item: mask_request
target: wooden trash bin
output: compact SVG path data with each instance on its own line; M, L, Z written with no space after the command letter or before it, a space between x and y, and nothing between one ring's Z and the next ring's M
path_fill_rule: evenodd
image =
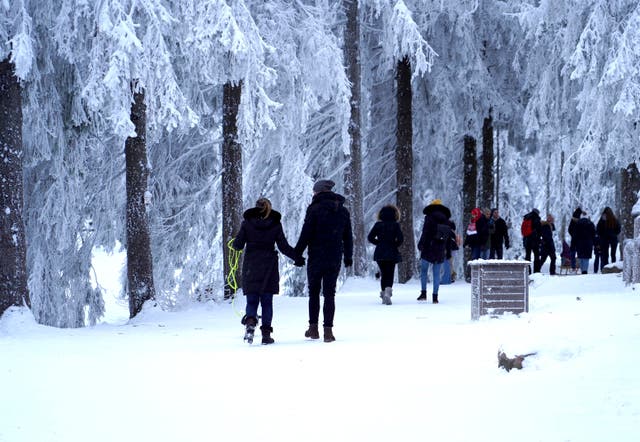
M488 260L475 260L468 263L471 268L471 320L476 320L483 315L500 315L506 312L517 313L528 312L529 297L528 286L529 261Z

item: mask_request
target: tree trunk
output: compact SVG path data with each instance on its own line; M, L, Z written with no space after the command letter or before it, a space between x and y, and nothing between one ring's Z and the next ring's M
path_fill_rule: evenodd
M360 52L360 34L358 10L359 10L358 0L346 0L346 16L347 20L345 32L345 59L348 78L351 84L351 97L350 104L351 108L349 128L350 142L350 159L345 178L345 189L351 213L354 239L354 260L353 271L356 276L364 276L366 272L366 261L365 236L363 200L361 137L361 76L359 56Z
M140 312L145 301L156 298L153 277L153 267L149 229L149 221L146 208L147 184L149 172L147 157L146 134L146 113L145 94L144 90L138 89L135 79L132 83L134 101L131 108L131 120L135 126L136 136L127 138L125 145L126 175L126 190L127 266L129 305L130 319Z
M635 162L621 170L621 194L620 199L621 203L619 216L622 229L622 234L623 238L628 239L633 238L634 228L634 220L631 214L633 207L638 200L638 193L640 190L640 173Z
M241 98L242 82L234 83L228 82L223 85L223 134L222 157L222 236L224 280L224 299L230 299L234 294L234 288L228 284L227 277L230 271L228 243L236 235L239 230L242 219L242 206L243 202L242 183L242 147L238 140L237 120ZM236 280L239 285L241 270L238 266Z
M477 180L477 164L476 139L471 136L467 135L464 137L463 170L463 188L462 192L463 208L463 225L460 230L464 234L470 219L472 209L476 206ZM467 264L471 256L470 248L464 248L464 257L463 261L465 280L471 282L471 274L469 266Z
M23 178L22 113L21 90L13 65L8 58L0 62L0 316L11 306L30 305L27 284L25 232L22 216L23 210Z
M488 117L484 119L482 132L483 136L483 147L482 162L483 166L482 173L482 180L483 184L482 189L482 208L492 208L494 205L494 184L493 165L494 161L493 140L493 130L491 112L491 108Z
M496 199L495 207L499 209L500 203L500 186L501 160L500 137L500 131L498 127L496 130L496 171L495 194L495 201Z
M400 212L402 231L405 238L400 250L403 260L398 266L398 281L403 284L412 278L415 266L415 244L413 224L413 188L412 179L413 163L412 140L412 104L411 67L409 59L406 57L398 62L396 79L397 83L397 127L396 136L397 140L396 155L396 167L397 189L396 199L398 208Z

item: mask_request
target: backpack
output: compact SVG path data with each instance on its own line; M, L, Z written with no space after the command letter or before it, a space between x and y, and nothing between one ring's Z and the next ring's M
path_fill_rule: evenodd
M437 224L436 234L435 232L434 239L437 241L442 241L442 242L446 241L452 236L451 233L452 231L450 226L446 224Z
M525 218L522 223L521 226L521 233L523 237L527 237L533 234L533 223L531 219L529 218Z

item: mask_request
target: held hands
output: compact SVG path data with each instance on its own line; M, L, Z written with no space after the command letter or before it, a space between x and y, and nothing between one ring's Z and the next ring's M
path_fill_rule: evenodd
M351 267L353 263L352 259L348 258L345 258L344 260L344 264L346 268Z

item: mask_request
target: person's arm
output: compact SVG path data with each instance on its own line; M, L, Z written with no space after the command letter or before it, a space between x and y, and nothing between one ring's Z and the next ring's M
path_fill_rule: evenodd
M236 250L242 250L244 247L246 243L246 233L245 222L244 220L241 224L240 230L232 242L232 247Z
M294 247L296 254L301 256L302 254L309 244L312 234L314 230L314 218L312 214L311 207L308 207L306 212L304 221L302 229L299 238L295 247Z
M352 229L349 211L345 207L344 209L346 218L346 222L344 230L342 239L344 248L344 261L345 267L351 267L353 260L353 244Z
M367 240L371 243L375 245L379 245L378 230L378 223L376 223L372 228L369 233L367 237Z
M402 244L404 240L404 238L401 227L399 223L396 223L396 239L395 243L396 247L400 247Z

